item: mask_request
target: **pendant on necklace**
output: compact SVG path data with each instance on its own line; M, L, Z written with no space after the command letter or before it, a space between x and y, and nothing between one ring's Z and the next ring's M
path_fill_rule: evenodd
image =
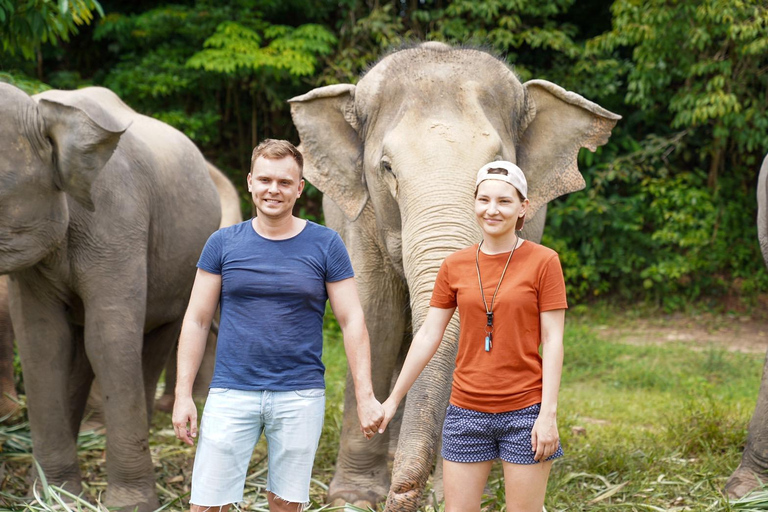
M485 338L485 352L489 352L492 346L492 337L491 333L487 333L486 337Z

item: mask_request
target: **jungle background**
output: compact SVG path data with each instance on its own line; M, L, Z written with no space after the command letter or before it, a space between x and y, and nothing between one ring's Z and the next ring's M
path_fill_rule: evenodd
M718 492L737 464L758 388L768 312L768 275L757 243L755 195L758 169L768 147L768 8L762 0L330 0L195 0L164 2L141 0L0 0L0 78L32 94L48 88L109 87L134 109L180 128L243 190L252 146L266 136L298 141L286 100L320 85L357 81L369 66L392 49L426 39L485 48L511 64L522 80L548 79L623 116L607 144L594 153L582 149L578 165L587 183L586 189L550 202L543 242L561 254L572 312L566 336L569 346L563 384L560 428L569 456L554 468L547 505L550 510L726 510L732 507ZM325 329L330 403L313 496L321 504L322 487L332 471L340 420L344 361L333 320ZM12 499L21 495L25 476L21 461L29 462L28 430L22 425L0 432L0 508L33 507ZM155 417L159 479L170 508L177 508L188 484L188 454L173 442L168 416ZM85 435L82 446L92 497L99 493L103 437ZM625 332L663 329L677 314L699 329L687 345L667 332L635 342ZM300 214L322 222L321 194L310 186L299 204ZM503 488L497 471L489 487L487 510L503 509ZM258 491L263 462L257 453L249 482ZM733 346L748 331L757 342L753 350ZM255 496L249 506L256 511L261 505ZM244 213L251 207L242 193Z

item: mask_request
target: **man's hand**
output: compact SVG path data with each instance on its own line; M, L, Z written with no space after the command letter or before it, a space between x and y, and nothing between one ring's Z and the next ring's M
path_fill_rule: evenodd
M382 406L373 396L369 399L363 400L358 399L357 410L362 432L366 439L371 439L376 433L384 418L384 411Z
M194 445L194 439L197 435L197 409L192 396L181 398L177 396L174 405L172 416L172 421L176 437L191 446Z

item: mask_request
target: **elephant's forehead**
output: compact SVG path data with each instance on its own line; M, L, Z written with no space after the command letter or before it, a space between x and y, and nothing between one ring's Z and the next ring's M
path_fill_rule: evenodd
M415 133L422 140L437 140L450 143L457 143L476 142L484 140L492 143L498 140L498 129L479 104L469 102L463 106L453 105L449 107L441 108L433 106L426 108L415 107L403 109L398 119L392 124L392 128L385 137L387 142L394 144L404 142L411 146Z

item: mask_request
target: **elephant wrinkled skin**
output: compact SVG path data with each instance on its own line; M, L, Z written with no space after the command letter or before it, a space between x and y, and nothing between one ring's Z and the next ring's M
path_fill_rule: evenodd
M756 407L748 428L748 435L746 444L739 467L733 472L725 486L725 493L732 498L740 498L752 491L761 487L761 482L768 481L768 352L764 364L761 383ZM768 267L768 155L766 155L759 174L757 189L757 201L758 205L757 224L758 238L764 262Z
M386 56L354 85L344 84L321 87L290 101L305 157L305 177L324 193L323 203L327 224L340 232L351 254L371 340L374 391L381 401L387 396L396 361L403 344L424 320L438 268L448 254L481 240L472 207L476 173L483 164L496 160L515 161L525 172L529 185L530 206L523 236L538 242L543 230L547 201L585 186L575 160L581 146L593 150L606 142L618 116L572 92L540 79L522 84L506 65L483 51L452 48L440 43L427 43ZM437 353L408 394L391 481L386 466L388 432L367 443L356 425L354 394L348 380L342 436L336 472L329 489L329 499L364 504L378 501L388 494L386 511L416 510L435 459L437 442L449 396L458 335L458 315L454 316Z
M11 323L8 299L8 289L7 276L0 276L0 419L12 417L17 411L19 407L16 401L17 396L15 386L13 363L13 347L14 335Z
M236 189L230 180L217 168L208 161L209 173L218 191L221 203L221 219L219 228L227 227L243 221L242 214L240 208L240 199ZM209 333L203 360L196 376L193 386L193 396L197 398L205 398L212 378L215 364L215 355L218 317L218 313ZM175 389L177 373L177 347L174 348L165 367L165 378L163 394L158 399L155 405L155 409L167 412L172 412L175 399Z
M11 315L23 368L34 455L49 482L76 494L82 490L75 439L94 374L100 383L107 430L107 505L130 510L155 510L158 504L148 442L149 418L157 380L178 333L195 274L195 264L206 239L220 224L220 203L204 159L193 143L178 131L154 119L137 114L106 88L87 88L75 91L47 91L31 98L17 88L0 83L0 142L0 274L9 273Z

